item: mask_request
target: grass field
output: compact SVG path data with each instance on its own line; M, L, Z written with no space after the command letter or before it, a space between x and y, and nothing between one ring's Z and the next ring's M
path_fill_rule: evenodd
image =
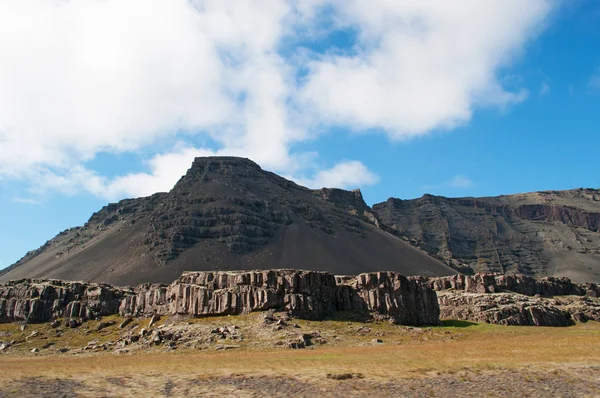
M279 338L277 333L255 333L258 314L243 317L211 318L192 321L208 328L234 321L246 335L239 349L227 351L179 349L168 353L158 348L120 355L109 352L91 353L73 351L62 354L31 354L27 350L38 342L27 342L21 351L0 355L0 396L40 395L131 396L150 393L169 396L187 395L286 396L336 395L423 396L464 396L481 394L511 396L600 396L600 324L594 322L563 328L511 327L448 321L443 326L428 328L408 328L382 323L368 323L370 331L362 335L355 332L365 324L338 320L318 322L298 321L300 328L307 331L318 330L328 343L301 350L292 350L275 346L271 343ZM73 335L60 337L73 346L86 340L69 329ZM0 325L0 332L16 332L16 325ZM105 331L103 338L115 338L118 333L114 329ZM381 339L384 343L372 343L373 338ZM84 338L97 338L89 333Z

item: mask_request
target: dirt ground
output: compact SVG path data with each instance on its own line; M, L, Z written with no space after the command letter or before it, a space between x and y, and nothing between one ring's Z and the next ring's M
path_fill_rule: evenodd
M440 327L412 328L376 322L368 323L340 320L313 322L299 320L296 329L313 333L318 330L323 342L301 349L290 349L279 343L290 329L260 328L260 314L246 316L203 319L187 323L185 327L199 330L198 339L216 325L235 322L241 333L232 349L224 350L222 340L189 346L183 344L176 349L162 345L137 349L83 350L86 339L99 339L92 324L67 333L48 348L31 353L31 347L46 347L51 331L39 325L35 338L26 339L21 345L0 352L0 397L134 397L141 396L192 397L196 396L283 397L291 396L308 397L394 396L421 397L487 396L494 397L593 397L600 396L600 324L593 322L562 328L512 327L449 321ZM18 339L21 332L13 325L0 325L0 336ZM109 328L103 335L116 341L122 332ZM27 330L21 333L29 336L32 332ZM70 350L61 350L68 343Z

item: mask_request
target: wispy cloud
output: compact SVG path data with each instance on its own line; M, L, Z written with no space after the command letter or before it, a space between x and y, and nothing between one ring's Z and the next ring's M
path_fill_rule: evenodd
M38 205L43 203L41 200L29 198L19 197L14 197L12 200L13 202L18 203L34 205Z
M473 185L473 181L471 179L464 175L455 175L447 184L448 186L456 188L467 188L472 186Z
M600 90L600 68L595 74L591 76L588 82L588 85L591 89L596 90Z
M421 186L420 190L425 192L430 191L452 188L453 189L465 189L474 186L474 182L467 176L462 174L459 174L446 181L438 184L426 185Z
M546 82L543 82L540 87L540 88L539 92L540 96L544 96L550 93L551 89L550 85Z

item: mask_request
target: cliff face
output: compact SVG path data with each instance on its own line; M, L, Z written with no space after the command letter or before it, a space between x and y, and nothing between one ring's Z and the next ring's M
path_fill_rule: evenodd
M569 191L553 191L485 198L448 198L426 195L419 199L409 200L390 199L372 207L380 221L386 224L399 236L458 269L467 272L521 273L537 277L552 276L566 276L577 281L600 281L600 191L591 189L580 189Z
M134 292L130 289L117 288L109 285L78 282L65 282L57 280L17 280L0 286L0 322L21 321L27 320L32 323L49 321L54 318L80 318L85 320L118 313L121 300Z
M318 190L310 190L262 169L251 160L231 157L196 158L191 167L170 192L157 194L146 198L130 199L106 206L92 216L85 226L64 231L39 249L29 253L19 262L0 275L0 283L11 279L32 278L50 278L136 285L143 283L170 283L185 271L241 270L290 268L326 271L337 274L356 274L384 269L408 275L442 276L455 273L451 268L386 231L365 203L360 192L325 188Z
M428 285L436 290L442 318L518 326L566 326L590 320L600 321L600 287L595 283L580 284L574 283L567 278L550 278L536 279L523 275L481 274L473 275L458 275L440 278L432 278L427 281Z
M397 323L409 325L439 324L439 308L434 291L418 278L408 279L394 273L374 273L342 278L337 281L333 275L323 272L284 270L213 272L187 272L170 285L144 284L134 288L117 288L104 285L77 283L66 283L59 281L26 280L16 281L0 286L0 321L43 322L62 317L87 319L119 313L124 316L179 315L199 316L220 315L232 315L276 309L304 319L320 320L338 310L355 310L368 311Z

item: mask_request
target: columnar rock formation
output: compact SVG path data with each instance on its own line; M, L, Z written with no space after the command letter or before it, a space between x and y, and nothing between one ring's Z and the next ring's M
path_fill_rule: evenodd
M57 317L90 319L100 316L113 314L117 313L122 299L127 295L131 295L133 291L129 289L116 288L109 285L78 282L67 282L55 280L25 280L11 281L4 285L0 285L0 322L12 321L43 322Z
M338 284L341 286L339 299L340 309L360 309L370 311L390 317L397 323L414 325L433 324L439 323L439 308L435 292L426 285L427 278L417 277L407 278L392 272L380 272L376 273L369 273L351 277L337 277Z
M106 285L71 283L49 280L22 280L0 285L0 321L26 320L30 322L41 322L60 317L76 317L86 319L118 313L124 316L148 316L154 314L176 314L196 316L244 314L254 311L273 309L286 311L295 316L306 319L321 319L337 310L361 310L374 312L395 322L408 325L439 324L439 308L434 291L418 278L408 279L392 272L364 274L353 277L340 277L337 284L334 275L324 272L285 270L213 272L193 272L185 273L171 285L146 284L133 288L116 288Z

